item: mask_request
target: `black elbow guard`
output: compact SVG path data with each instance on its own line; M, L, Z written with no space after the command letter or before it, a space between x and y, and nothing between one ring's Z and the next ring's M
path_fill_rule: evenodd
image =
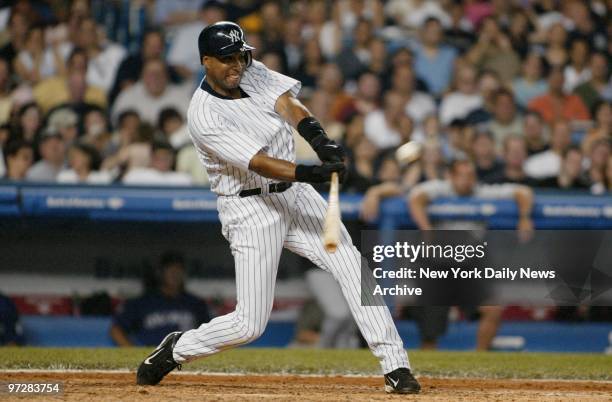
M317 119L311 116L303 118L298 124L297 127L298 132L309 144L314 145L319 142L324 138L327 138L326 133ZM312 144L314 140L315 144Z

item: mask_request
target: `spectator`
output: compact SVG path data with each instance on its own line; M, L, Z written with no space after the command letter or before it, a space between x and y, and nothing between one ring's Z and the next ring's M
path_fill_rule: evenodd
M478 131L472 139L472 153L474 160L478 180L484 182L490 182L491 177L497 177L503 173L503 164L498 160L495 145L494 139L491 133L487 131Z
M41 159L32 166L28 171L26 175L26 180L34 182L56 182L57 176L64 166L65 162L65 156L66 148L61 136L58 132L51 130L45 130L40 139L38 145L38 149Z
M13 90L12 85L10 66L6 60L0 58L0 124L8 123L10 118L14 103L12 91Z
M414 53L415 58L414 65L416 75L425 82L431 94L438 98L441 97L444 92L450 84L454 62L457 55L455 49L441 44L443 32L441 23L438 19L429 17L425 22L422 29L420 42L415 46Z
M571 145L564 153L559 172L556 176L539 180L534 183L534 187L568 190L584 190L589 188L582 174L583 157L580 148Z
M165 108L160 112L157 125L158 130L163 134L164 140L171 144L173 148L177 151L186 146L191 144L187 128L180 113L175 108Z
M146 123L140 123L139 116L132 111L127 111L121 114L119 133L116 134L114 146L119 146L118 150L103 161L102 170L116 171L116 177L127 171L138 168L147 168L151 162L151 150L154 137L154 128L150 125Z
M17 113L17 120L14 126L16 136L30 142L34 141L37 137L42 126L42 114L40 109L37 104L33 102L29 102L20 107Z
M27 33L25 43L23 49L19 52L14 60L14 67L15 71L22 81L34 85L44 79L57 75L62 75L65 71L65 59L69 52L68 48L57 43L48 48L45 43L44 32L44 28L40 25L30 28Z
M152 16L152 22L156 25L161 25L170 28L191 22L197 19L198 9L204 1L201 0L156 0L155 2L149 3L150 10L149 11Z
M171 186L187 186L191 184L191 179L189 175L185 173L173 171L175 159L175 154L174 150L170 144L162 142L155 142L152 147L151 160L151 165L147 168L134 168L129 170L122 180L124 184L131 185L148 185Z
M523 63L521 76L514 79L512 86L516 100L520 107L525 108L532 99L537 97L546 93L548 89L548 83L542 78L543 68L543 64L542 57L537 53L529 53L526 57Z
M176 158L176 171L182 173L189 175L193 184L202 185L208 185L209 182L207 172L202 166L198 156L196 148L192 146L191 140L187 131L187 127L181 115L176 109L169 108L163 110L160 114L158 128L165 136L164 140L169 142L177 153Z
M493 118L488 124L488 129L491 133L495 141L495 145L497 150L501 151L504 140L507 136L520 133L523 125L523 121L517 110L512 92L503 88L495 91L493 98Z
M103 43L100 36L96 22L90 18L86 18L81 23L79 39L77 45L86 51L88 59L87 78L87 84L93 86L100 88L107 93L111 90L114 83L119 65L127 53L122 46L111 42Z
M381 92L381 82L377 75L370 72L365 72L359 76L357 83L357 90L354 96L354 102L353 104L355 111L361 114L366 114L375 110L380 106Z
M612 83L609 82L610 80L608 60L607 55L597 52L591 55L590 62L591 79L590 80L579 85L575 88L574 93L580 97L589 110L593 110L593 108L598 101L602 99L612 103ZM596 118L595 114L592 115Z
M547 46L545 52L545 57L547 64L553 67L562 67L566 64L568 57L566 49L567 36L567 32L561 22L559 22L551 25L548 30Z
M111 134L111 138L109 146L108 155L107 154L104 159L112 157L120 153L120 151L134 142L138 135L138 129L141 123L138 113L133 110L127 110L119 115L117 124L116 131ZM104 161L102 166L106 166L106 161Z
M377 149L367 138L362 136L353 148L352 156L349 161L348 173L348 177L343 185L343 191L348 192L364 193L373 185L378 183L375 177L374 163L377 156Z
M428 0L424 1L421 0L417 1L389 0L385 6L385 11L388 16L394 19L397 24L405 26L414 29L422 28L429 18L435 18L440 21L441 25L447 28L451 25L451 18L444 9L442 5L435 1Z
M170 72L175 71L183 78L189 80L194 78L201 70L201 62L197 46L195 46L194 41L198 36L203 28L209 25L226 19L226 6L220 1L209 0L201 2L201 6L196 19L182 24L176 29L168 51L167 60L171 68ZM148 58L143 57L143 62L146 60L160 57L163 55L160 51L159 55Z
M445 163L442 154L442 149L440 145L437 141L431 140L424 142L422 150L422 155L418 162L409 165L404 174L402 180L402 184L405 189L410 189L415 185L421 182L432 180L443 180L446 170Z
M478 41L469 51L466 56L467 60L479 69L486 69L494 71L500 78L504 85L510 83L518 73L520 69L520 59L512 47L510 40L501 30L493 17L488 17L483 20L478 36Z
M112 135L110 132L108 119L105 111L100 108L92 108L84 115L84 132L82 137L82 141L93 146L103 159L112 154L115 150L112 140Z
M155 124L159 116L159 112L166 107L173 107L179 110L187 111L187 109L192 89L191 85L176 86L178 85L168 83L168 75L166 67L163 61L159 59L149 60L144 64L141 80L137 83L123 91L118 96L112 111L112 121L116 122L119 114L124 111L130 109L137 111L143 121L151 124Z
M527 148L525 138L518 136L512 135L505 138L503 144L503 168L498 173L487 175L483 182L488 184L511 183L529 185L533 185L533 181L529 179L524 170L523 166L527 158Z
M19 314L14 302L9 298L0 294L0 346L15 346L23 344L23 330L20 321Z
M33 93L37 103L45 113L58 106L63 105L71 105L75 111L82 111L86 109L85 105L93 105L106 108L107 101L104 91L100 88L87 84L86 79L88 64L87 54L83 49L74 48L68 58L66 70L67 70L66 76L54 76L43 81L34 87Z
M608 159L606 169L606 188L608 192L608 193L612 193L612 157L611 155Z
M478 93L478 89L476 83L476 72L474 68L469 66L457 67L454 85L456 89L444 96L440 105L440 120L443 125L448 125L453 119L463 119L467 117L469 113L478 109L483 105L483 97Z
M572 41L570 45L570 64L565 67L564 72L564 86L563 88L566 93L570 93L578 86L590 80L591 78L591 71L588 65L588 56L590 52L590 47L588 42L583 39L577 38Z
M149 30L144 35L141 46L138 52L128 55L119 65L113 86L109 94L109 104L113 104L119 93L135 83L140 79L145 62L149 60L163 58L165 51L165 39L163 33L158 30ZM168 70L171 82L178 83L183 79L173 66L168 66ZM197 49L196 50L195 62L199 68ZM194 37L190 37L191 42Z
M91 145L84 143L76 143L70 147L68 154L69 169L62 170L57 177L57 182L75 184L79 183L94 184L108 184L113 180L108 172L103 172L99 171L101 163L101 158L97 150Z
M516 53L521 59L525 59L529 51L530 43L529 39L530 33L533 29L528 12L518 9L514 11L510 17L509 25L507 28L508 37L513 48Z
M384 108L373 111L367 114L364 121L364 132L367 138L380 150L385 149L399 145L401 140L401 135L399 131L399 126L400 116L404 114L404 100L402 96L395 92L387 92L384 98Z
M538 112L544 119L547 123L551 124L557 120L562 119L573 121L582 121L590 119L589 113L581 99L576 95L564 93L564 74L560 67L553 67L550 72L548 78L548 93L539 96L531 100L528 105L529 108Z
M185 261L181 255L173 252L167 252L162 255L159 267L155 269L154 285L145 290L141 296L126 301L114 317L110 330L110 334L115 343L122 347L136 345L157 345L169 332L178 331L185 331L198 325L210 321L210 315L205 302L185 290Z
M388 57L387 46L384 40L380 38L374 37L370 42L369 46L370 60L367 66L367 70L375 74L379 77L382 77L387 72L388 68Z
M313 93L313 98L319 93L321 98L325 98L329 105L328 109L323 116L327 116L331 120L342 121L347 110L352 110L353 98L343 90L344 80L342 73L337 65L332 63L326 63L321 69L317 81L317 90ZM318 118L322 116L317 114Z
M319 44L316 39L310 39L304 43L303 57L299 69L295 73L295 78L301 82L302 82L303 90L307 89L312 91L316 86L316 81L322 68L323 62L323 58Z
M495 98L498 91L503 88L498 76L493 70L484 70L479 74L477 87L482 100L482 106L469 112L465 118L469 125L483 125L489 122L493 117L495 106Z
M612 104L609 102L598 101L593 107L594 127L588 131L586 136L582 139L582 149L584 153L590 153L591 144L599 139L612 138Z
M78 125L78 116L73 110L67 107L62 107L55 110L49 114L47 126L47 130L49 130L58 133L67 147L74 143L79 136Z
M32 166L34 154L32 144L20 139L16 139L8 142L4 148L4 160L6 163L6 171L3 179L13 181L23 181L29 168Z
M545 151L549 148L545 131L546 129L545 124L539 112L529 111L524 115L523 129L524 137L526 141L528 156Z
M392 78L392 86L393 90L404 98L405 106L405 112L414 122L417 127L421 128L426 117L436 113L436 106L432 97L426 93L416 90L416 83L413 69L408 66L401 65L393 69Z
M9 40L0 50L0 57L8 63L12 67L13 59L14 61L19 53L26 48L26 40L29 30L30 22L26 14L15 9L11 10L8 22L8 28Z
M529 187L514 184L492 185L477 185L476 170L474 165L470 160L460 159L452 162L450 169L449 179L444 181L429 181L416 186L411 192L409 198L410 213L419 230L445 229L480 230L486 227L486 223L470 221L439 221L434 224L430 221L427 211L429 203L440 197L458 197L472 196L484 199L514 199L517 203L519 214L517 229L520 233L529 233L533 231L533 223L531 219L531 212L533 204L533 193ZM448 315L448 307L422 307L417 321L422 334L423 346L432 348L436 348L437 338L445 332ZM481 306L477 308L480 313L480 318L476 346L478 350L488 350L496 333L501 321L502 306Z
M472 24L464 15L464 6L460 3L452 3L450 6L450 20L451 18L450 27L445 28L445 36L444 41L459 51L460 54L464 54L472 45L475 41L474 28Z
M444 157L448 160L453 160L459 157L465 157L470 154L471 142L471 135L472 131L464 119L453 119L448 126L445 141L442 147Z
M587 182L590 184L592 193L599 194L605 192L606 184L606 174L607 162L611 155L611 144L609 138L603 138L594 142L590 148L588 156Z
M343 49L338 56L335 62L339 67L345 79L350 81L355 80L366 68L370 64L371 56L369 46L372 39L372 25L370 21L363 19L358 21L352 36L353 41L351 46Z
M535 179L543 179L557 176L559 174L562 157L571 144L571 133L569 123L561 120L554 123L552 126L550 145L550 149L542 152L531 155L527 160L525 164L525 170L528 176Z

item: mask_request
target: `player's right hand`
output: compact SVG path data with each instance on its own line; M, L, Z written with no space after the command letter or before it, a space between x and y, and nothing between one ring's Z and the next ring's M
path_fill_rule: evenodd
M323 183L331 181L331 177L332 173L337 172L339 176L339 181L342 182L346 172L346 167L343 162L334 162L332 163L324 163L321 165L297 165L295 172L295 179L300 182L317 183Z

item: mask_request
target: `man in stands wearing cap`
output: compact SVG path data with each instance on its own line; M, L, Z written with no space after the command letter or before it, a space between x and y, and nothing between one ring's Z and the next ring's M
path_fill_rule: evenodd
M78 130L78 116L73 110L67 107L62 107L50 113L48 120L48 129L58 133L60 135L66 146L70 146L77 138L79 133Z

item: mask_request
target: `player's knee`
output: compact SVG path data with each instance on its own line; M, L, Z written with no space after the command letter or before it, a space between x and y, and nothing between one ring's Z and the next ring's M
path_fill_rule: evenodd
M265 330L265 324L262 325L260 322L255 322L255 320L245 319L240 321L238 325L239 330L238 333L238 339L240 344L247 344L252 342L258 339L262 335Z

